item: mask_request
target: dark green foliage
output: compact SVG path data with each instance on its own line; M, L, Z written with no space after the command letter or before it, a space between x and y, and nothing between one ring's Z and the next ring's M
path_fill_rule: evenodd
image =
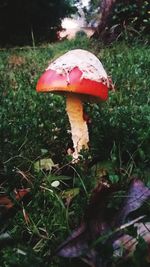
M78 38L87 37L87 35L84 31L80 30L82 31L78 31L76 34L75 38Z
M46 48L34 50L17 51L13 52L13 50L9 51L1 52L0 73L0 77L1 89L0 93L1 97L0 128L0 153L2 162L9 161L11 166L18 162L22 162L21 158L29 159L28 164L41 155L41 149L47 149L50 156L58 162L62 161L62 156L66 155L66 150L70 141L70 137L67 133L67 128L69 128L69 124L65 110L64 98L61 96L49 94L38 94L35 89L37 80L47 66L52 57L60 55L60 45L62 54L69 49L81 46L87 48L88 44L87 39L84 39L82 44L76 40L69 43L65 42L62 44L57 44L54 52L53 46Z
M2 252L0 262L1 266L10 267L20 267L20 266L24 267L28 267L30 262L30 267L41 267L41 264L43 267L47 267L46 266L42 261L41 258L34 254L34 253L35 252L30 249L19 248L17 247L12 250L11 248L7 248L7 250L5 250L5 253Z
M110 96L108 101L101 105L93 105L92 110L93 115L92 119L94 127L91 128L92 149L95 149L100 154L100 158L107 158L115 144L118 150L114 152L121 155L121 160L128 160L134 157L137 159L136 164L139 162L149 162L150 158L149 159L150 150L149 152L150 133L149 129L150 117L149 100L150 96L149 91L149 76L148 71L150 63L147 47L145 51L140 47L135 47L129 48L123 45L122 48L115 46L111 49L104 52L101 57L107 70L109 69L116 87L116 93L110 92Z
M134 261L133 259L134 264L138 267L142 266L144 267L148 267L148 264L146 260L148 251L148 246L144 239L141 237L139 237L139 238L138 242L139 241L136 247L136 250L134 254Z
M141 0L142 1L137 0L131 1L128 0L124 1L120 0L122 1L117 1L115 6L111 17L109 21L109 26L107 27L112 27L116 28L114 32L116 33L119 32L126 38L131 41L133 37L142 38L141 34L149 36L150 26L150 12L149 14L150 9L150 5L149 1Z
M53 47L42 49L13 52L1 52L1 67L0 71L1 91L1 109L0 120L1 156L2 162L8 162L12 165L18 162L22 162L21 158L27 158L28 164L34 160L38 156L42 156L41 149L46 149L49 155L57 162L61 162L71 141L71 136L66 132L69 128L69 124L65 109L64 97L50 94L37 94L35 90L36 83L40 75L47 66L52 57L56 57L60 55L59 49L61 45L62 53L74 48L79 47L88 48L84 38L82 44L75 40L69 43L65 42L56 46L54 52ZM103 160L108 159L115 144L115 154L120 154L120 160L127 163L132 157L136 158L136 164L143 162L148 165L150 152L149 147L150 132L149 131L150 114L149 103L149 67L150 61L148 48L137 47L129 48L123 43L121 47L117 46L100 52L99 56L104 64L108 72L112 75L116 89L116 93L110 92L109 100L106 103L85 105L85 109L93 122L89 124L91 152L93 156Z
M0 44L3 45L9 44L10 45L19 45L32 44L35 42L44 41L42 40L52 41L57 39L57 32L61 26L61 19L71 14L75 9L68 0L63 1L63 0L19 0L2 0L0 6L0 22L1 26L0 31L1 39Z
M0 254L0 266L6 267L17 266L39 266L48 267L65 266L72 267L74 263L57 258L54 252L59 245L69 235L70 229L75 229L81 219L93 187L98 179L104 176L115 185L118 180L125 185L131 175L138 173L148 184L149 174L150 150L149 146L150 138L149 126L150 120L150 110L149 105L150 95L149 88L150 80L149 76L150 54L149 47L139 45L131 47L124 43L114 45L108 48L99 48L95 42L91 42L85 38L81 38L70 41L66 41L53 45L33 49L27 48L15 50L6 50L0 51L0 167L1 191L12 195L12 191L16 188L30 188L30 193L26 201L19 203L13 217L8 219L4 229L1 222L1 231L8 231L13 239L13 244L9 247L4 247ZM117 92L110 92L109 100L105 103L96 104L86 103L85 110L91 118L89 125L90 137L90 152L84 151L84 157L77 166L70 164L69 159L66 155L67 148L70 146L71 138L69 131L70 127L65 109L65 98L57 95L41 94L35 91L36 84L38 79L51 60L74 48L83 48L95 53L101 60L106 70L112 76ZM38 171L34 169L34 163L41 158L52 158L55 164L59 163L59 167L51 171ZM117 210L124 194L121 190L119 200L115 195L109 206ZM52 188L51 183L59 175L60 188ZM77 193L71 201L66 190L71 190L75 187ZM99 169L94 162L100 161ZM0 212L0 218L3 222L3 217ZM136 260L134 266L138 267ZM62 195L65 190L66 196ZM66 175L69 179L65 179Z
M101 25L103 25L103 21L99 21L99 18L97 14L101 12L101 2L106 2L105 6L108 2L104 0L98 1L100 0L95 0L90 2L90 8L86 11L88 20L92 19L100 23L96 36L100 38L103 42L109 42L120 39L125 39L131 42L135 39L140 41L145 42L149 41L150 23L150 5L149 1L143 0L132 0L134 1L126 0L117 0L113 2L115 2L112 6L106 20L107 20L104 28L101 28ZM102 18L102 20L106 18ZM107 14L107 9L106 12Z

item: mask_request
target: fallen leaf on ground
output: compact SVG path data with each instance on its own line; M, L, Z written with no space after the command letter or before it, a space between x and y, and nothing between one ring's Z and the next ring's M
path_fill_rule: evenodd
M119 211L112 215L112 219L108 214L109 210L108 211L107 205L111 199L116 189L115 186L111 186L106 182L100 182L96 188L94 189L84 215L81 223L79 227L75 230L73 232L59 248L58 247L57 254L60 256L72 258L76 257L80 257L87 263L91 266L98 267L105 267L110 261L110 264L115 253L119 255L121 246L126 244L125 249L129 252L130 246L134 251L137 243L135 241L134 237L124 234L123 228L129 227L130 223L126 223L126 220L132 224L132 220L129 220L129 215L134 211L140 208L147 199L150 198L150 189L144 185L142 181L138 179L134 179L130 185L128 192L126 193L125 200L122 204ZM133 226L138 228L138 234L142 236L148 243L150 239L150 233L142 226L140 226L144 224L138 222ZM104 250L108 250L110 247L110 251L108 255L105 255ZM145 216L141 216L139 219L143 218ZM118 249L115 245L119 245Z
M6 209L9 209L13 207L15 203L15 201L19 201L26 195L30 192L30 189L15 189L13 193L13 197L11 197L3 193L0 196L0 207L2 207Z

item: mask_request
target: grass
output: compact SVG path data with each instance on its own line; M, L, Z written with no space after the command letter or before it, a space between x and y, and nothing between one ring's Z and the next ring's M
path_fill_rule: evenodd
M50 44L32 49L28 47L5 50L0 51L0 97L1 101L0 122L0 153L1 193L6 194L14 204L13 209L1 212L1 233L6 232L11 236L8 243L0 241L2 247L0 261L0 265L5 267L16 266L44 266L48 267L71 266L76 263L56 257L52 257L58 245L64 241L72 229L78 225L81 219L92 189L104 175L112 184L120 181L126 186L132 176L137 175L149 185L150 139L150 110L149 106L150 96L149 86L150 82L149 72L150 60L150 48L138 44L131 46L125 43L116 43L109 47L103 47L85 38L81 38L56 44ZM97 104L86 104L85 108L92 121L89 125L90 137L90 152L83 151L83 159L78 165L72 166L69 159L66 155L66 151L70 144L69 123L65 111L65 100L61 96L46 94L37 94L35 90L37 80L51 60L70 50L76 48L86 49L94 53L99 57L108 73L112 76L116 89L116 93L110 92L109 100L105 103ZM23 201L15 201L14 189L30 188L30 192ZM35 163L44 158L52 159L51 168L47 170L35 168ZM57 188L52 187L52 181L59 180L61 185Z

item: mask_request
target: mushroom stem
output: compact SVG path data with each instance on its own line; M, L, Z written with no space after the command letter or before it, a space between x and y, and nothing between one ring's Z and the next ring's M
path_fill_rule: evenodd
M74 149L73 158L76 159L78 158L79 154L78 154L81 150L83 148L87 149L88 147L89 137L87 124L85 120L83 118L83 104L79 96L71 93L66 95L66 109L69 119L71 127L72 138L73 144Z

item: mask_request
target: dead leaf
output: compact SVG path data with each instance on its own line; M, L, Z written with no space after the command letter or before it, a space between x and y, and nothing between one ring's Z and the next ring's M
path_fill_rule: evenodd
M120 251L116 249L116 245L118 245L120 250L121 244L126 244L126 249L129 253L129 249L131 246L134 250L136 244L134 238L124 234L122 225L126 222L127 217L134 211L140 208L145 201L150 197L150 189L145 186L141 180L135 178L132 182L126 195L126 199L119 210L118 214L113 214L112 217L108 216L109 211L107 207L107 204L111 199L112 194L117 190L113 185L111 186L105 181L99 183L97 187L94 189L84 215L83 220L80 225L67 239L58 249L57 254L60 256L72 258L75 257L80 257L88 263L89 265L97 267L104 267L111 259L113 255L113 249L119 255ZM112 253L108 256L101 254L101 250L108 246L112 246ZM140 228L140 224L138 224L139 233L141 234L144 228ZM145 237L149 238L148 232L145 232ZM115 228L113 233L112 228ZM117 232L114 231L118 228ZM99 240L99 242L95 241Z
M138 244L138 238L141 237L143 238L148 245L150 245L150 222L145 222L147 223L136 223L135 222L134 227L137 228L137 238L133 238L133 236L126 234L124 234L117 239L113 244L114 250L114 257L121 258L119 257L127 258L131 256L132 256L136 249L136 245Z
M30 192L30 189L15 189L12 195L12 197L9 196L5 194L4 193L0 195L0 211L1 215L9 211L15 206L16 202L17 201L21 201L24 197L25 196Z
M52 160L51 158L45 158L40 160L39 160L34 163L34 170L38 172L41 172L39 171L43 170L51 172L52 168L56 166Z
M149 198L150 198L150 189L144 185L144 184L141 180L137 179L134 179L131 184L127 195L121 209L120 210L118 218L117 216L117 220L116 225L117 223L120 225L124 223L128 215L132 212L136 210L141 207L144 202Z

